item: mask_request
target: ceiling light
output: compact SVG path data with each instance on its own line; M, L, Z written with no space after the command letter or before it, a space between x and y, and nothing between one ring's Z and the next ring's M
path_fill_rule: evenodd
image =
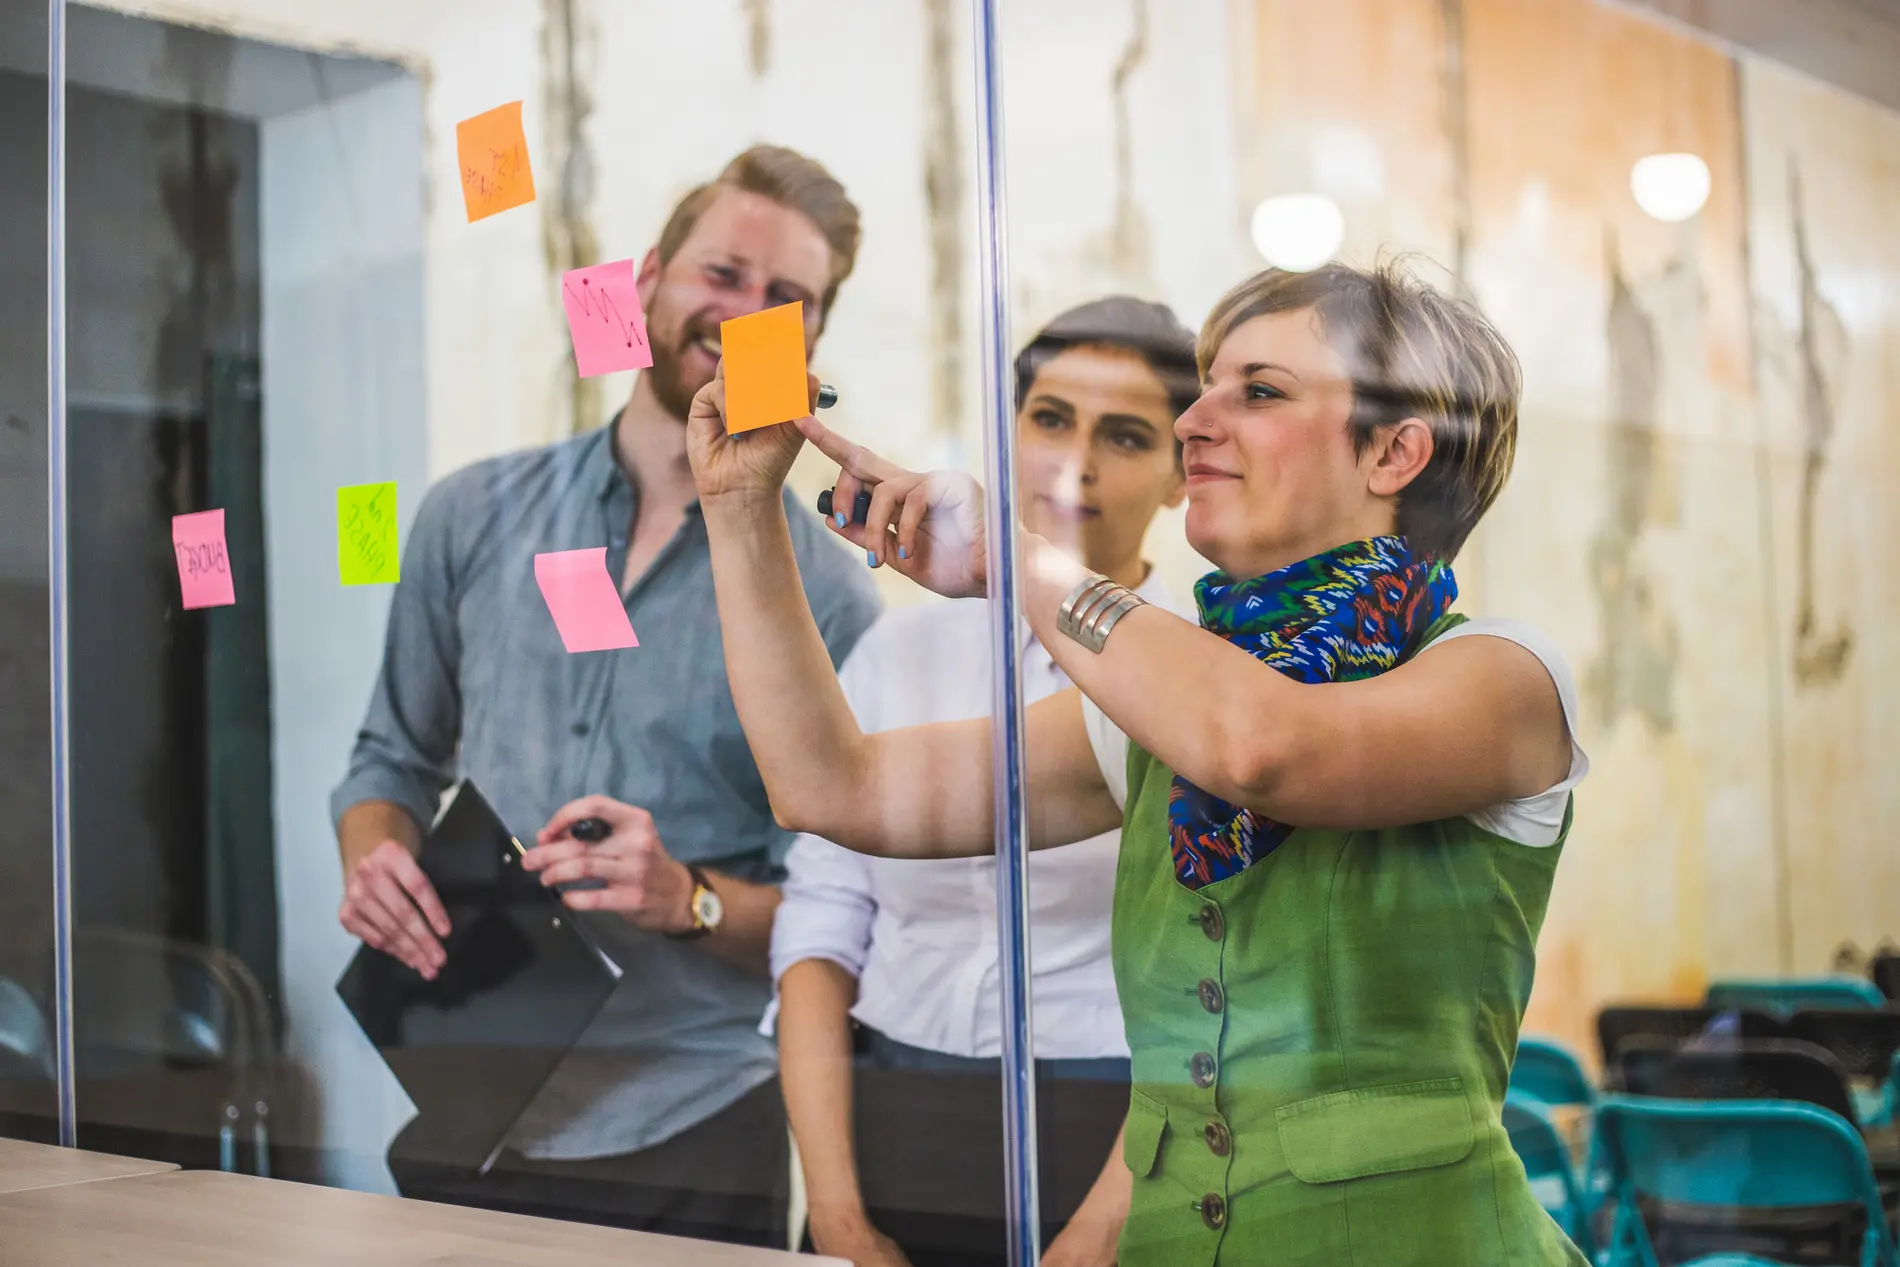
M1339 249L1344 239L1345 225L1343 215L1337 204L1322 194L1282 194L1267 198L1256 207L1251 218L1251 238L1259 253L1273 266L1290 271L1309 271L1327 262Z
M1711 189L1710 169L1703 159L1693 153L1659 153L1643 157L1633 165L1630 177L1631 192L1640 208L1650 216L1664 222L1681 222L1697 214L1707 202Z

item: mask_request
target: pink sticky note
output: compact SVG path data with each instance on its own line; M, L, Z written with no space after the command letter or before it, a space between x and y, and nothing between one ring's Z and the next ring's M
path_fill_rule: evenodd
M629 259L572 270L562 274L563 300L580 378L617 371L649 367L653 362L640 301L637 293L633 260Z
M586 549L537 554L534 559L536 579L568 653L638 647L638 643L619 594L605 565L606 546Z
M217 509L174 516L172 535L182 594L182 607L192 609L235 604L235 596L225 537L225 510Z

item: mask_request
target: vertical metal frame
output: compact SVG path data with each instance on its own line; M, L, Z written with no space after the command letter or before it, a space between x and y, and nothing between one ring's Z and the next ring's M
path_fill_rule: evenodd
M1013 391L1011 380L1006 204L996 0L973 0L980 339L983 380L989 637L991 645L995 836L1008 1255L1011 1267L1035 1267L1041 1256L1029 958L1025 741L1022 701Z
M66 505L66 291L65 190L66 0L48 0L47 335L48 532L50 667L50 696L54 989L53 1004L56 1053L56 1084L60 1143L70 1148L76 1145L72 987L69 695Z

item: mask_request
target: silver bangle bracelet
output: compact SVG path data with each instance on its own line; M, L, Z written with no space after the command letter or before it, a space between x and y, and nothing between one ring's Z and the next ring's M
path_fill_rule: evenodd
M1113 583L1109 579L1098 574L1090 574L1077 584L1065 598L1058 611L1058 630L1065 635L1073 638L1076 634L1078 609L1090 602L1104 589Z
M1128 612L1146 604L1144 600L1124 587L1101 575L1091 575L1078 584L1065 599L1058 611L1058 631L1097 655L1101 652L1112 629Z

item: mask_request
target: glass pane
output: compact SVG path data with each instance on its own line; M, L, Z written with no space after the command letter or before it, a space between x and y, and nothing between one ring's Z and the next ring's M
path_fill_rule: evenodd
M906 942L857 919L875 888L819 893L804 919L818 942L777 956L820 976L821 997L785 1007L816 1045L783 1079L774 1037L773 915L793 849L734 710L710 572L708 523L683 454L682 414L725 352L735 385L747 333L720 323L766 311L766 343L810 364L841 396L827 421L917 468L980 453L972 384L967 14L949 2L900 12L856 6L536 6L470 15L456 5L296 17L241 3L209 27L73 8L72 381L77 1037L81 1143L177 1161L530 1213L783 1247L810 1225L820 1246L945 1233L951 1253L1000 1251L999 1084L988 995L939 982L908 1020L880 1019L872 978L907 960ZM787 516L827 655L841 662L876 618L919 592L828 535L812 507L838 468L814 451L792 471ZM943 715L980 716L989 689L980 611L942 642L966 661ZM994 924L975 870L943 973ZM550 896L532 869L581 859L610 887ZM935 887L911 882L910 933L932 928ZM808 1166L793 1164L786 1096L794 1106ZM426 921L434 899L448 922L446 959ZM873 668L859 703L869 711L887 685ZM913 987L884 980L883 1007Z
M1747 19L1685 4L1436 0L1092 5L1047 0L1008 6L1010 252L1017 346L1106 294L1163 303L1204 339L1206 391L1175 432L1187 441L1185 501L1107 547L1118 477L1135 458L1071 458L1040 475L1056 427L1021 426L1017 452L1024 527L1055 542L1062 499L1100 498L1070 555L1124 585L1145 580L1279 674L1232 655L1209 634L1136 612L1095 657L1059 635L1053 651L1137 747L1104 728L1101 781L1131 780L1116 899L1101 895L1133 1058L1132 1211L1122 1262L1200 1237L1206 1247L1281 1238L1321 1262L1362 1254L1383 1261L1579 1261L1557 1232L1592 1250L1610 1234L1609 1175L1633 1176L1662 1263L1725 1250L1854 1262L1863 1196L1893 1209L1892 1126L1896 854L1880 828L1897 795L1878 760L1896 725L1894 658L1878 617L1895 594L1871 547L1892 520L1895 308L1896 25L1862 6L1833 6L1790 40L1793 5L1750 5ZM1812 1181L1822 1144L1723 1104L1747 1096L1809 1102L1845 1119L1843 1183L1801 1190L1833 1208L1803 1232L1752 1206ZM1073 939L1053 913L1083 889L1055 869L1073 846L1031 859L1037 961ZM1080 1056L1089 1026L1051 1001L1058 974L1037 969L1037 1052ZM1068 725L1032 733L1031 769L1063 769ZM1054 1217L1050 1095L1044 1087L1044 1216ZM1066 587L1027 600L1047 629ZM1406 419L1431 450L1407 469ZM1288 684L1371 677L1322 691ZM1669 1104L1611 1104L1635 1091Z
M47 537L47 360L45 302L47 291L47 5L21 0L0 6L0 313L6 336L0 343L0 538L0 762L5 814L0 837L0 1135L51 1142L57 1139L52 947L54 938Z

